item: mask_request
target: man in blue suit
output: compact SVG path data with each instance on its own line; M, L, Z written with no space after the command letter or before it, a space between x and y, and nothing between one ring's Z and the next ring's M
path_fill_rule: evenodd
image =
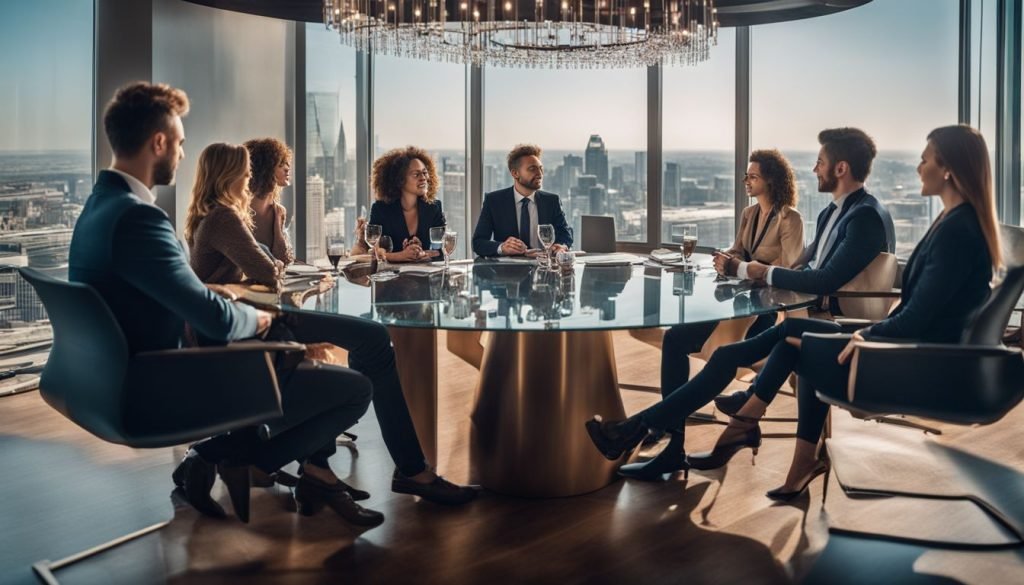
M565 250L572 245L572 237L557 194L541 191L544 169L540 159L543 150L534 145L517 145L507 156L507 164L514 181L513 186L486 194L473 237L473 250L477 256L522 255L542 247L537 231L537 225L552 224L555 231L555 243L552 247L552 251Z
M203 284L191 269L168 216L154 204L153 186L172 184L177 166L183 156L184 131L182 121L190 106L186 94L167 85L138 82L121 88L107 107L103 122L114 156L111 168L100 172L96 184L75 227L69 255L69 280L91 285L104 298L124 332L131 353L178 348L186 344L186 324L198 335L215 342L229 342L265 334L274 320L270 313L231 302ZM384 515L358 506L326 464L335 447L336 437L355 423L370 405L373 387L366 377L349 369L304 362L293 369L281 389L284 426L289 430L263 441L252 426L196 443L172 475L175 482L191 505L207 515L224 516L224 510L209 494L218 472L228 486L238 517L247 522L250 465L268 475L293 459L302 461L306 492L321 496L348 521L365 526L382 523Z

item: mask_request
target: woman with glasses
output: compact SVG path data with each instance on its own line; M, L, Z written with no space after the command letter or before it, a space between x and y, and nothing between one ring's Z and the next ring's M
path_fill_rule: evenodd
M249 189L252 195L250 205L253 215L253 232L256 240L267 247L275 258L286 265L290 264L296 260L285 229L287 222L287 211L281 203L281 191L291 184L292 151L282 142L274 138L261 138L247 141L244 145L249 153L251 165L251 177L249 181Z
M434 162L425 150L411 146L390 150L374 162L371 179L376 201L371 206L369 224L382 226L382 236L389 236L394 250L385 255L388 262L407 262L439 257L442 252L429 249L431 227L445 227L446 222L441 203L436 198L439 182ZM352 248L355 253L364 253L368 250L365 241L361 236Z

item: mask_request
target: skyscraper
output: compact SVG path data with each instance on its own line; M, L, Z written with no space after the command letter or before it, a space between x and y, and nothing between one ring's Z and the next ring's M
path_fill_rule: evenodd
M343 121L339 120L337 140L334 153L334 177L335 187L333 191L330 203L330 208L341 208L347 203L346 199L347 161L347 143Z
M664 196L663 201L666 206L678 207L680 204L679 198L680 178L680 169L678 163L668 162L665 167L663 190Z
M586 173L597 177L598 183L607 186L609 182L608 157L606 148L602 139L599 135L595 134L590 136L585 153Z
M307 97L306 124L307 132L307 175L319 175L323 182L323 196L321 203L326 204L330 195L335 191L335 167L334 156L337 145L335 131L340 125L338 114L338 94L334 92L308 92ZM325 209L326 205L321 205L320 209Z
M325 208L325 183L321 176L314 174L307 179L306 189L307 205L307 232L305 261L312 262L324 256L325 236L324 232Z
M648 185L647 178L647 151L635 152L635 173L636 179L642 189L646 190Z

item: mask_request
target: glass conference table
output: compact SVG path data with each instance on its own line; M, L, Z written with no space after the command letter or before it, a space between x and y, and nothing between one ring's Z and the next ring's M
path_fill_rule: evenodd
M708 255L693 255L698 267L692 270L653 264L639 256L617 254L581 256L570 270L549 271L528 259L483 260L454 266L447 272L435 265L404 266L397 279L371 282L369 264L347 266L329 291L283 298L286 309L349 315L372 319L389 327L395 347L401 380L417 431L428 459L436 465L437 407L437 330L448 330L448 349L481 370L472 412L471 471L473 480L498 493L538 497L576 495L600 489L612 481L618 461L606 461L591 444L583 423L597 413L610 420L625 417L619 388L611 332L750 317L760 314L809 307L815 296L733 280L718 282Z

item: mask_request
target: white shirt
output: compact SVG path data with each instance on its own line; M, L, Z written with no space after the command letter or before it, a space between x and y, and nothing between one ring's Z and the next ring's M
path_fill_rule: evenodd
M129 186L131 192L144 202L154 206L156 199L150 189L145 186L139 179L129 174L114 168L107 169L116 173L126 180Z
M833 200L835 209L830 216L817 242L817 246L814 257L808 264L809 268L813 269L818 267L820 261L827 253L831 246L830 238L831 232L840 216L846 201L852 192L848 192ZM737 275L742 279L748 278L747 271L747 267L748 263L742 261L737 269ZM775 266L772 266L767 269L766 280L767 284L772 285L772 277Z
M513 187L514 193L516 216L517 226L519 228L519 233L521 233L520 219L521 215L521 203L524 199L528 201L528 213L531 225L529 231L530 237L528 242L524 242L528 249L536 249L541 247L537 230L539 219L537 207L534 197L535 193L527 197L519 192L515 185ZM502 254L502 247L499 243L498 254Z

